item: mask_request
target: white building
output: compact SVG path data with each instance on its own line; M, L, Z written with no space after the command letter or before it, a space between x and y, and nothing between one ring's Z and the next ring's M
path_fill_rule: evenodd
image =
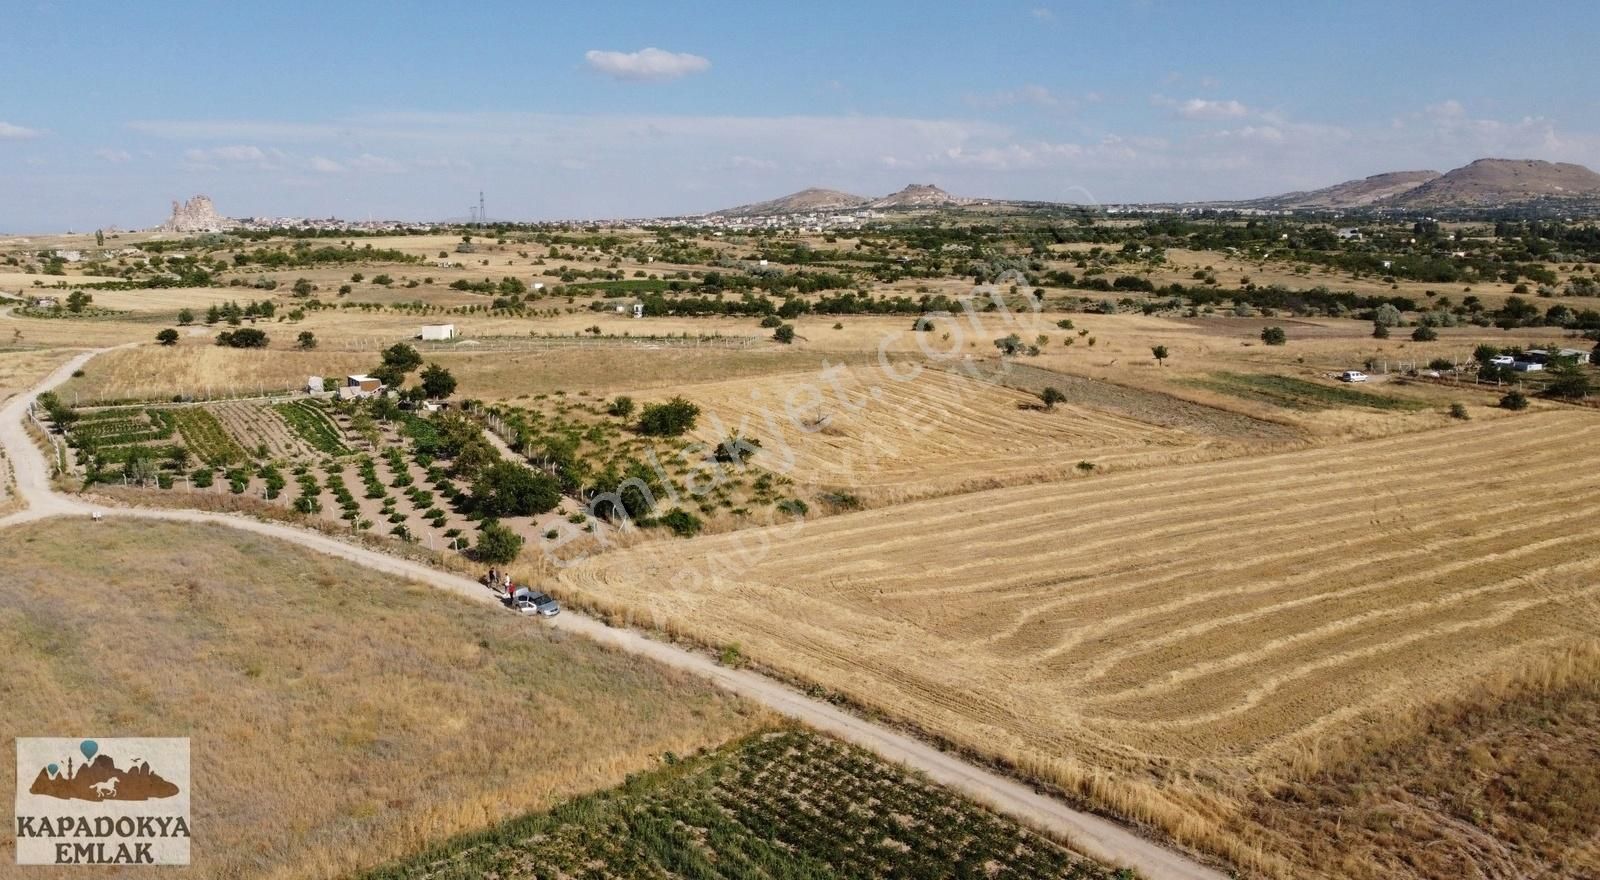
M456 338L458 334L454 325L445 323L446 324L426 324L421 327L420 338L425 341L443 341Z

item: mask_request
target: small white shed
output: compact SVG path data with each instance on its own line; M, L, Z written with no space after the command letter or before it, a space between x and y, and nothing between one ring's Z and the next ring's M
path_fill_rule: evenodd
M425 341L442 341L457 338L457 331L453 324L427 324L422 326L420 338Z

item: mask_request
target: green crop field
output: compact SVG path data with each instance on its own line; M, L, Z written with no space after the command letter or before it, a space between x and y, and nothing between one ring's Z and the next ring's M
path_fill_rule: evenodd
M634 777L618 789L578 799L552 811L516 819L483 834L464 836L417 858L372 872L364 880L463 880L492 877L502 880L555 880L559 878L704 878L772 878L776 880L831 880L835 878L1126 878L930 783L880 761L863 751L797 728L756 734L708 755L682 761L668 757L669 767Z

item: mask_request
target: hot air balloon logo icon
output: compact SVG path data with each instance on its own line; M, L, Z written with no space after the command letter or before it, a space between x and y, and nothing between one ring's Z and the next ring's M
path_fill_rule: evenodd
M99 742L92 739L83 739L77 743L75 753L41 766L29 790L30 794L69 800L108 801L140 801L173 797L180 791L179 787L156 772L146 760L137 755L127 756L119 767L118 758L101 749Z

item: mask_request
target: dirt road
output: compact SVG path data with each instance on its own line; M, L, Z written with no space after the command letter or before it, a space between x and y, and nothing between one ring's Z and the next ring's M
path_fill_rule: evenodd
M733 693L867 749L888 760L922 772L930 778L992 808L1067 841L1077 851L1101 861L1131 867L1152 880L1223 880L1225 875L1144 838L1110 820L1072 808L1033 789L934 748L914 738L850 714L756 673L723 667L708 656L658 641L637 630L613 628L571 610L549 621L529 621L529 625L549 625L700 676ZM119 508L105 510L105 516L219 524L284 540L379 571L443 588L501 611L495 594L475 582L315 532L282 524L198 511ZM0 445L14 464L18 491L28 505L25 510L0 519L0 527L57 515L88 515L93 508L74 498L53 491L48 463L22 427L28 405L40 393L64 381L100 351L90 351L71 359L28 393L17 395L0 410Z

